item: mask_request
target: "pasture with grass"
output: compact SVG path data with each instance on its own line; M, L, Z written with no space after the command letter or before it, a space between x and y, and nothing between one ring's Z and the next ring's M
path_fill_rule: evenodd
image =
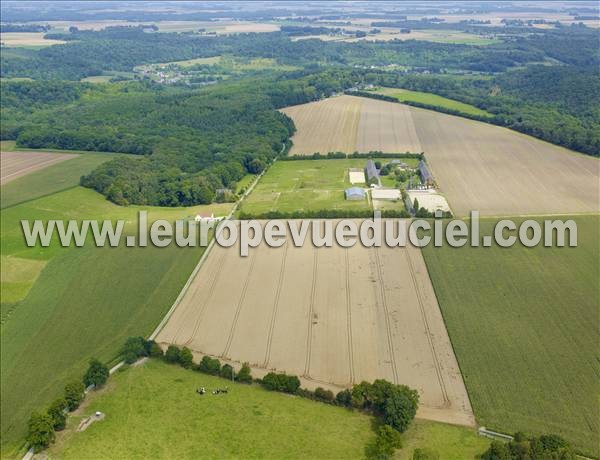
M62 458L145 458L159 456L185 458L362 458L367 444L375 437L371 428L374 419L366 415L289 395L267 391L255 385L233 384L229 381L188 370L151 359L143 365L120 372L112 377L106 390L92 396L82 415L102 411L106 417L83 432L70 430L58 438L56 445L50 451L50 455ZM195 392L201 385L208 389L230 387L227 394L217 395L207 394L200 396ZM70 423L75 426L79 421L75 418Z

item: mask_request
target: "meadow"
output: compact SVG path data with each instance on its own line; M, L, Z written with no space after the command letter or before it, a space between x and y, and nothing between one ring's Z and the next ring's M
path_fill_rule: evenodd
M400 102L413 102L427 105L433 107L439 107L443 109L447 109L470 115L486 117L490 117L493 115L486 111L478 108L472 105L451 99L446 98L432 93L420 92L397 88L384 88L376 89L376 93L396 98Z
M597 405L599 365L597 359L599 294L598 290L599 216L574 217L578 225L578 248L513 247L509 249L496 247L476 248L426 247L423 252L432 281L479 425L511 433L520 430L534 434L549 432L561 435L586 454L598 457L598 431ZM482 234L491 234L492 221L484 221L481 228Z
M40 408L59 395L66 381L81 376L90 357L94 356L107 362L115 359L127 335L148 335L168 310L202 254L203 248L152 247L140 248L98 248L91 244L81 248L61 248L55 242L48 248L25 246L19 223L20 219L123 219L127 221L125 232L133 232L138 207L121 208L107 201L102 196L91 190L76 187L2 210L1 234L2 254L2 332L1 336L2 422L2 455L14 455L20 448L25 429L25 423L32 410ZM148 208L150 221L160 218L174 220L191 216L208 208L216 213L227 213L231 204L189 208Z
M191 458L364 458L366 446L374 440L374 420L367 415L284 394L268 392L259 387L228 382L222 379L186 370L153 359L141 365L118 372L110 380L106 388L89 396L83 408L70 419L66 430L58 436L56 444L49 450L50 457L69 458L146 458L150 457ZM404 448L396 452L396 459L409 459L416 447L429 447L439 452L450 453L443 458L470 459L486 450L488 442L469 429L419 420L415 420L403 437ZM74 431L80 420L95 411L106 413L105 420L93 424L84 432ZM229 387L229 394L216 396L209 394L200 397L194 392L201 385L208 389ZM160 414L156 420L149 418L155 414Z
M286 212L305 211L316 211L326 209L365 210L371 209L371 205L367 199L360 201L345 201L344 189L352 186L349 181L348 168L365 168L367 159L340 159L338 160L314 160L280 161L273 164L264 176L260 180L251 193L243 203L241 211L250 214L257 215L272 211Z

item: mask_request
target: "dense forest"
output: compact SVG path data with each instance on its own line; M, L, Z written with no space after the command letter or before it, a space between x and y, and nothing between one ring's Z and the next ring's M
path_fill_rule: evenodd
M98 190L117 204L148 204L166 206L178 206L213 202L217 189L230 187L247 173L258 174L278 155L284 152L294 129L292 121L275 109L288 105L311 101L341 90L357 78L353 74L331 71L323 74L241 82L198 90L156 89L149 83L133 82L97 87L80 83L70 83L70 98L58 93L51 101L56 82L33 82L23 81L2 83L2 99L9 102L2 114L2 137L16 139L19 146L33 148L52 148L130 153L138 157L121 158L105 163L81 181L83 185ZM16 110L20 100L24 110Z

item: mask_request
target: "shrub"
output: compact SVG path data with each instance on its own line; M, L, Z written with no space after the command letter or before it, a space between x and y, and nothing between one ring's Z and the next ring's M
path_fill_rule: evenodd
M224 364L221 368L219 374L221 377L227 379L232 380L235 374L232 366L228 364Z
M416 448L413 453L412 460L439 460L440 457L438 453L432 449L428 448Z
M396 449L402 447L401 437L400 433L388 425L382 425L377 430L377 437L367 448L367 458L375 459L379 460L388 459L392 457Z
M243 364L240 370L237 375L237 381L243 383L252 383L252 379L251 370L248 364L249 363L243 363Z
M36 453L48 447L55 439L55 434L52 417L47 414L41 414L34 412L31 416L28 423L28 431L27 440L28 444Z
M160 346L153 340L149 340L145 342L145 346L146 354L151 357L161 357L163 356L163 352Z
M512 441L505 443L498 441L493 441L488 450L480 457L484 460L540 460L553 459L568 460L575 459L575 453L567 442L557 435L550 434L529 438L521 433L517 433Z
M179 357L179 362L181 366L187 369L193 367L193 357L192 353L187 347L183 347L180 352Z
M64 411L67 407L67 401L63 398L59 398L54 401L49 407L47 413L52 419L53 427L54 431L59 431L65 428L66 424L66 415Z
M197 368L200 372L203 372L212 375L219 375L221 367L219 359L214 359L208 356L204 356L199 364Z
M333 402L335 398L333 392L320 387L316 387L314 394L315 398L324 402L328 402L329 403Z
M345 389L341 391L336 395L336 400L338 404L342 406L349 407L352 405L352 394L350 390L346 389Z
M83 383L78 381L75 381L70 383L65 386L65 394L64 398L67 404L67 409L70 411L77 409L84 398L85 394L85 387Z
M169 363L178 363L180 358L180 350L177 346L173 345L169 345L169 346L164 356L165 360Z
M383 411L383 418L384 422L400 432L404 432L406 430L416 414L418 403L418 393L414 390L402 385L398 385L391 395L386 398Z
M138 358L143 356L147 356L145 344L145 340L141 337L129 337L126 341L123 350L124 359L127 364L131 364L135 362Z
M298 377L292 375L288 375L284 373L278 374L273 372L269 372L262 380L262 385L267 389L273 391L277 391L284 392L292 394L296 393L300 386L300 382Z
M88 369L85 374L83 379L83 383L87 386L93 385L97 387L103 386L109 376L109 371L108 367L96 359L91 359Z

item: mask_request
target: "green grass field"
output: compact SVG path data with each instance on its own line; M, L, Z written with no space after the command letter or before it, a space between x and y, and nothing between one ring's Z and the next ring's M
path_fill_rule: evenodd
M83 408L69 419L67 430L59 435L56 443L49 451L50 457L67 458L326 458L364 458L366 445L374 440L374 419L361 413L279 393L269 392L256 385L233 384L223 379L209 376L151 359L142 365L126 369L115 374L105 389L90 395ZM396 459L411 459L415 447L429 447L441 453L443 459L470 459L486 450L488 442L469 429L416 419L403 437L404 447L396 452ZM91 425L84 433L73 430L81 420L97 410L106 414L105 420ZM201 385L208 389L229 387L229 394L216 396L209 394L198 396L194 391Z
M507 432L523 431L531 433L552 432L563 436L585 453L598 457L599 438L598 403L600 366L598 361L599 325L599 217L595 216L575 217L578 227L578 248L517 248L459 248L427 246L423 253L464 378L478 422L482 425ZM482 234L491 234L491 223L486 221L482 223Z
M95 396L84 412L85 416L99 410L106 414L105 420L94 424L84 432L67 433L50 452L50 456L64 458L246 458L363 458L365 445L375 437L371 428L372 418L359 413L279 393L269 392L255 385L233 384L225 380L151 360L143 365L117 373L111 380L109 390ZM209 389L228 386L231 390L225 395L198 395L194 392L200 385Z
M430 93L420 92L395 88L381 88L375 91L377 93L396 98L399 102L412 102L429 105L430 106L453 110L469 115L482 116L493 116L490 113L471 105Z
M416 419L403 436L403 447L396 452L395 459L400 460L412 460L415 448L426 448L436 452L442 460L457 460L474 459L486 451L490 444L489 440L480 436L473 430L464 427Z
M138 207L123 208L106 201L104 197L91 190L76 187L71 189L2 210L1 215L2 275L1 376L2 396L2 456L14 455L22 444L26 421L31 411L40 408L61 393L65 381L81 376L91 355L106 361L114 359L127 335L148 335L170 307L203 252L201 248L154 247L138 248L97 248L90 244L82 248L62 248L54 244L50 248L25 247L19 224L20 219L125 219L127 232L133 231ZM208 207L190 208L149 208L149 222L159 218L173 220L190 216ZM210 206L218 214L231 209L231 204Z

